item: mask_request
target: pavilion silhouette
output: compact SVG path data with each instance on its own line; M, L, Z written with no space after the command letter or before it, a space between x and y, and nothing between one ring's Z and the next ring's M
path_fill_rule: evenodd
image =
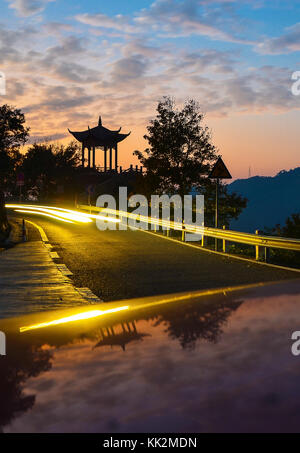
M96 168L96 148L101 148L104 152L104 171L114 171L118 172L118 144L127 138L131 132L127 134L120 134L121 128L117 131L113 131L103 127L101 117L100 115L98 126L84 131L78 132L74 132L68 129L69 133L73 135L75 139L82 144L82 167L85 167L85 149L88 149L88 168ZM115 157L114 168L113 166L113 149L115 152ZM108 165L107 152L109 149L109 167Z

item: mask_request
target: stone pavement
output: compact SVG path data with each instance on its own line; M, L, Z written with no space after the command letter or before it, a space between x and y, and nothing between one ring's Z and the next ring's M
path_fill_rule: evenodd
M69 270L63 265L55 264L51 256L58 256L51 251L51 246L40 241L20 243L14 247L0 252L0 319L10 317L47 310L67 308L75 306L102 302L86 289L76 289L67 275Z

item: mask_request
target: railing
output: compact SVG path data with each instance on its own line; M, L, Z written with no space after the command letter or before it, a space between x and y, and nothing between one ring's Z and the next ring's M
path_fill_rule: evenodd
M222 250L225 254L227 250L227 242L239 243L254 246L256 251L256 260L259 261L262 257L267 262L269 258L269 249L279 249L293 251L300 251L300 240L271 236L260 235L258 231L254 234L240 232L223 229L218 229L206 227L201 227L193 225L187 225L183 223L174 222L169 220L162 220L155 218L143 216L126 212L86 205L78 205L77 208L82 210L106 213L117 216L122 220L122 218L127 218L154 225L154 231L157 231L157 227L164 227L164 228L169 236L170 230L182 231L182 240L185 240L185 234L187 233L202 234L202 239L201 244L204 248L206 237L214 238L223 242Z

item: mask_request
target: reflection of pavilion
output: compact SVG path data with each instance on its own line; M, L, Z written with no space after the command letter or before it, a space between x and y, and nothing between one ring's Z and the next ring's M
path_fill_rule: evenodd
M119 346L125 351L127 344L134 341L141 341L145 337L149 335L145 334L141 334L137 332L136 325L134 321L130 322L120 323L121 331L122 332L118 331L118 326L102 328L100 328L101 337L100 341L96 344L95 348L99 347L108 346Z
M131 134L120 134L121 128L117 131L112 131L102 126L102 121L100 116L99 118L99 122L97 127L79 132L68 131L82 144L82 167L84 167L85 161L85 156L84 152L86 147L88 150L88 168L96 168L95 157L96 148L102 148L104 151L104 171L108 172L107 157L107 152L109 149L109 170L113 171L113 150L115 150L115 161L114 170L118 172L118 144L127 138ZM93 151L92 166L91 163L91 149Z

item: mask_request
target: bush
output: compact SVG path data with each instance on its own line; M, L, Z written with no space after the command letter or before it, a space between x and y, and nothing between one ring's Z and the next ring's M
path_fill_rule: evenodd
M0 192L0 244L4 242L8 237L10 230L10 226L8 222L6 212L5 205L4 196L2 192Z

